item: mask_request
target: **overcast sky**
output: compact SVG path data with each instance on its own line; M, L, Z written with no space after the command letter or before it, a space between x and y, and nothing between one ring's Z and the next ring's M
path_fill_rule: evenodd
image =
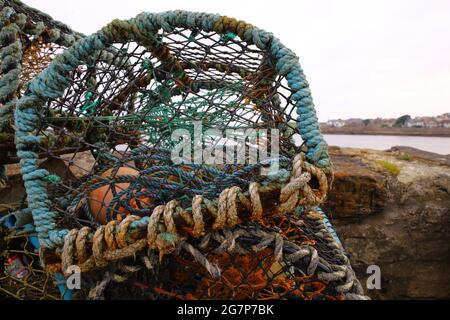
M76 30L86 34L93 33L115 18L130 18L144 11L158 12L179 9L217 13L241 19L273 33L300 57L300 61L311 87L319 119L324 122L329 119L357 117L365 118L386 117L397 117L407 113L413 116L436 115L450 111L450 0L444 0L275 0L269 1L253 0L101 0L22 0L27 4L41 10L66 23Z

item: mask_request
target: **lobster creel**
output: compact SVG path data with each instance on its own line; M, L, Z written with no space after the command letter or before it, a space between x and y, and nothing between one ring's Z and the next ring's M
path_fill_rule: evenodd
M115 20L96 33L83 38L59 55L30 82L15 111L16 144L29 204L41 246L40 259L48 271L68 275L74 265L97 280L87 296L115 296L104 288L126 290L139 284L139 297L199 299L366 299L340 243L324 213L319 209L332 181L332 169L326 144L321 134L309 88L295 54L271 34L242 21L218 15L180 11L161 13L143 13L129 20ZM39 157L63 164L64 170L50 172L39 167Z

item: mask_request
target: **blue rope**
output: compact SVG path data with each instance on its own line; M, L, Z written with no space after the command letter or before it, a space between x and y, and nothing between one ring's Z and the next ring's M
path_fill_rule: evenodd
M317 213L321 214L323 216L323 220L329 232L332 236L336 243L337 243L342 246L342 244L339 237L338 236L336 231L330 221L328 217L322 209L318 208L317 209Z

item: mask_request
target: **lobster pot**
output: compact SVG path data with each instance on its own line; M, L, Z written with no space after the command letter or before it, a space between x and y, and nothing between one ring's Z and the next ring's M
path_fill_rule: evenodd
M53 20L50 16L26 5L19 0L1 0L0 5L0 125L0 190L7 186L7 179L4 165L13 164L19 161L15 151L14 140L14 110L18 99L23 95L27 83L35 76L48 66L55 56L83 36L73 31L63 23Z
M77 39L81 38L81 34L74 32L71 28L64 24L54 20L48 15L26 5L20 1L14 0L4 0L2 8L3 24L7 26L13 23L15 27L11 27L5 29L15 29L20 40L22 53L20 83L19 91L23 91L26 83L48 66L55 56L63 51L63 49L74 43Z
M64 272L75 263L84 271L106 267L130 257L141 257L146 269L159 270L148 281L159 295L167 292L175 297L210 298L341 298L350 292L361 293L340 247L327 236L333 248L315 238L315 224L300 216L315 212L326 195L332 174L326 144L321 136L308 86L296 56L271 34L242 21L210 14L176 11L158 14L144 13L127 21L115 20L98 32L81 40L65 51L31 82L16 111L16 141L29 201L42 247L42 260L52 270ZM37 160L45 156L52 164L47 171L37 166ZM331 278L345 286L339 289L326 285ZM319 270L329 275L321 278Z
M256 46L242 41L236 34L192 29L181 26L170 30L159 29L139 41L129 39L113 44L114 50L94 50L81 64L66 74L64 79L52 78L49 72L57 69L57 62L39 77L36 85L48 75L46 82L51 86L64 83L64 88L56 98L49 99L39 110L38 128L33 132L41 139L38 154L63 161L68 169L59 174L61 181L50 195L52 210L63 213L70 209L77 211L68 221L75 224L77 218L105 223L122 213L145 214L159 205L175 199L190 202L193 195L199 193L214 198L225 188L237 184L247 187L250 180L257 181L261 166L270 164L270 158L274 156L285 166L300 148L301 140L295 119L296 112L286 77L276 73L274 57Z
M73 31L63 23L54 20L48 15L28 6L20 1L12 0L1 0L0 5L0 175L0 191L7 187L8 183L13 186L14 197L9 196L10 190L2 193L2 201L5 205L5 209L0 214L0 237L1 249L0 294L2 298L11 299L59 299L61 296L54 284L54 278L41 268L38 254L29 240L31 236L24 234L23 226L18 227L5 223L22 209L26 209L27 205L25 193L19 194L14 186L18 179L14 179L8 182L7 172L10 176L15 169L5 165L14 164L19 161L14 143L14 110L18 100L25 91L26 83L48 66L55 56L79 39L81 35ZM11 198L23 200L17 202ZM3 225L7 227L2 229Z

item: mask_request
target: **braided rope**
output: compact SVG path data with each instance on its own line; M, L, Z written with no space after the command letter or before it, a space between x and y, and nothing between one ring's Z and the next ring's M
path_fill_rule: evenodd
M37 28L34 24L40 24L39 30L46 27L50 27L51 29L58 30L68 35L73 35L77 37L83 37L82 34L74 31L67 25L59 21L55 20L50 16L48 14L44 13L39 10L29 6L19 0L0 0L0 7L7 6L13 9L18 13L25 14L29 18L32 23L27 28ZM64 42L64 37L60 39ZM41 27L43 23L44 27Z
M205 234L208 230L205 224L205 219L210 217L214 219L212 230L221 230L235 227L239 222L238 211L246 210L250 211L250 220L261 219L263 205L260 200L260 196L255 196L255 190L261 189L265 194L273 192L280 187L268 186L260 186L256 183L251 183L252 192L242 193L239 187L232 187L222 192L217 203L197 195L192 199L192 210L187 211L174 200L155 208L149 217L140 218L135 216L128 216L119 223L114 220L109 222L106 226L102 226L93 234L86 231L89 229L71 230L65 238L62 260L72 262L73 248L76 236L82 232L84 240L90 238L94 239L92 247L94 260L97 267L103 266L105 261L115 261L134 255L148 245L149 249L158 250L161 256L171 252L167 247L166 237L173 235L177 241L181 240L175 220L192 228L190 235L197 238ZM87 246L81 251L76 252L83 271L94 267L91 260L85 264ZM70 265L69 263L63 263L63 268ZM76 240L85 245L87 241ZM129 243L132 238L133 242Z

